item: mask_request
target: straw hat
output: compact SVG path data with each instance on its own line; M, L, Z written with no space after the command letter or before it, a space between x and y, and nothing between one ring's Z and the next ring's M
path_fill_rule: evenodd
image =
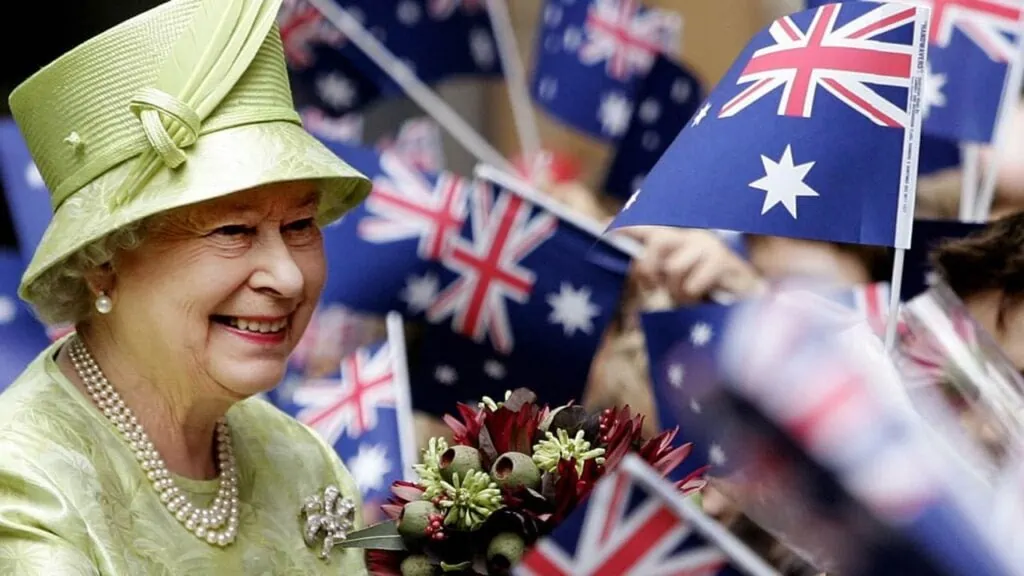
M94 37L33 75L10 94L10 109L52 197L55 213L20 284L19 295L34 305L33 285L43 274L80 249L126 225L167 210L205 201L264 184L306 179L318 181L323 194L319 215L322 225L335 220L369 194L370 182L304 131L293 106L276 19L281 0L172 0Z

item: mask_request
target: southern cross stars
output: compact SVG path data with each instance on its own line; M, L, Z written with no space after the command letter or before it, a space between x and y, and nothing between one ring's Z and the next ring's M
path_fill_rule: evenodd
M749 184L750 187L765 191L765 195L761 214L764 215L776 205L781 204L795 220L797 216L797 197L818 197L819 193L802 182L816 162L794 165L792 147L788 144L780 160L776 162L762 154L761 159L765 172L765 176Z

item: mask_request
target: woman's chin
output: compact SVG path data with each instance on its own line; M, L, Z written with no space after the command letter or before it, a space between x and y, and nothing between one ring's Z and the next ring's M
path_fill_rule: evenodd
M279 384L284 377L287 365L283 362L275 362L268 360L251 360L243 362L233 362L229 365L222 365L214 372L221 377L217 379L223 387L241 399L272 390Z

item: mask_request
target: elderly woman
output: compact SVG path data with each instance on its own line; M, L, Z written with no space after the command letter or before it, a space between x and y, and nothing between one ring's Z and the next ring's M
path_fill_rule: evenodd
M366 574L361 551L329 545L360 523L356 488L339 459L313 432L255 397L281 380L288 357L307 325L326 275L319 226L337 218L368 194L369 182L303 132L291 102L280 37L274 23L280 0L172 0L92 39L35 74L11 94L10 107L53 198L54 218L22 280L20 293L49 322L73 322L77 330L42 353L0 397L0 574L34 575L243 574Z

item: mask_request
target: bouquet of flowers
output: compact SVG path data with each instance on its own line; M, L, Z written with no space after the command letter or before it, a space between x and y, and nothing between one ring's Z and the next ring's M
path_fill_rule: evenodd
M592 414L572 403L552 409L538 405L536 397L528 388L506 393L503 403L485 397L477 408L459 403L457 417L444 417L454 435L451 446L444 438L431 438L416 469L417 482L397 482L392 486L393 498L383 509L394 520L361 531L368 534L368 561L372 573L411 576L442 574L507 574L534 542L551 532L589 493L597 481L629 452L635 452L664 476L676 468L688 455L692 445L673 446L679 429L669 430L647 440L641 438L643 416L632 415L628 406ZM676 483L683 494L693 494L704 486L701 469ZM349 536L359 540L359 532Z

